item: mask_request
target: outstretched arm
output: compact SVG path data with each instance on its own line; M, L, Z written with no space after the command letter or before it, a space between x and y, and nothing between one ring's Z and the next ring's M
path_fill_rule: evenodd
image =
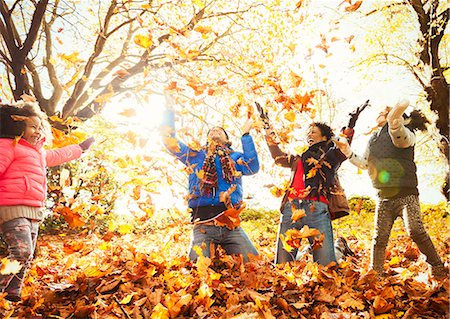
M175 114L172 107L174 102L171 97L166 96L166 100L167 106L164 112L163 117L163 121L160 128L160 135L161 133L163 143L169 152L173 154L179 160L186 165L189 165L190 160L190 156L197 153L175 137Z
M361 169L367 169L368 167L369 147L366 148L364 155L360 156L354 153L350 147L350 146L347 139L346 138L342 138L334 141L335 143L341 151L349 160L352 164L360 168Z
M396 105L389 113L387 117L388 124L389 128L389 134L394 145L398 148L407 148L415 144L415 134L404 126L403 119L403 114L409 104L409 100L400 100Z
M45 150L46 160L46 165L50 167L59 165L75 159L77 159L81 156L83 151L82 147L78 144L73 144L75 145L71 145L57 149L51 150Z

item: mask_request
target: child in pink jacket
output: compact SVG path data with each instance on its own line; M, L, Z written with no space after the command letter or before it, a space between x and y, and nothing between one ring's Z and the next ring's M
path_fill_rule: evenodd
M45 141L44 132L49 126L45 113L41 112L35 104L25 103L21 106L0 105L0 230L9 250L8 261L17 261L22 265L21 270L16 274L0 275L0 292L7 292L5 299L12 301L19 301L24 277L34 253L38 232L39 224L43 217L43 210L47 192L46 167L58 165L80 157L84 151L88 149L95 140L91 137L81 143L53 150L46 150L42 148Z

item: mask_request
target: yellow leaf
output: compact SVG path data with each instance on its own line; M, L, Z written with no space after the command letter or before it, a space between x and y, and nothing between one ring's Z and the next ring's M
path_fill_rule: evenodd
M284 118L291 122L294 122L296 118L296 115L294 111L291 111L287 112L284 116Z
M192 3L201 9L205 7L205 2L202 0L193 0Z
M398 256L394 256L389 262L389 265L395 265L399 264L401 260L400 259Z
M119 226L119 233L123 235L126 234L130 233L133 228L133 226L129 224L123 224Z
M137 45L146 49L150 48L153 45L153 41L151 35L141 35L139 34L134 36L134 41Z
M123 298L120 302L120 304L125 305L129 303L130 303L130 302L134 295L134 293L130 293L132 294L129 294Z
M153 309L153 311L151 315L151 319L168 319L170 318L169 314L169 310L160 303L158 303Z
M110 219L108 223L108 229L110 232L114 232L117 228L117 226L116 222Z

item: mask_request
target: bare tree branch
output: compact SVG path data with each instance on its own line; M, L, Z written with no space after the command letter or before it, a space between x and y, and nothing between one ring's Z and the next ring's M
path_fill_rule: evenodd
M94 51L87 61L84 71L83 76L79 79L75 85L74 89L70 98L66 102L63 108L63 116L65 117L73 112L76 107L76 102L79 97L82 93L87 83L86 79L90 77L93 68L95 64L95 60L102 52L107 39L105 35L108 30L109 24L117 6L117 0L112 0L105 17L101 32L99 32L96 42L94 46Z
M28 55L28 54L32 48L33 45L36 40L37 35L41 25L48 2L48 0L41 0L37 5L34 13L29 31L28 31L26 39L20 51L23 53L20 53L24 56Z

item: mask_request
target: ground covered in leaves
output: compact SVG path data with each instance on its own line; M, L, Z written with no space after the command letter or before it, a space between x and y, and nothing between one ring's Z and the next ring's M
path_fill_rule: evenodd
M309 254L294 263L278 266L272 265L279 212L244 211L242 225L259 250L261 256L244 265L240 259L219 254L216 259L201 258L194 264L186 258L191 226L179 220L125 235L108 233L102 236L87 231L76 234L40 235L37 253L25 285L21 303L12 304L0 298L0 305L4 317L35 318L238 318L375 318L383 319L406 318L449 318L449 279L435 280L423 257L405 233L402 223L398 220L394 226L386 257L386 276L382 277L367 271L373 214L364 210L334 222L335 234L346 237L356 256L347 258L337 266L326 268L311 262ZM444 206L426 209L424 220L434 243L447 265L450 261L450 218Z

